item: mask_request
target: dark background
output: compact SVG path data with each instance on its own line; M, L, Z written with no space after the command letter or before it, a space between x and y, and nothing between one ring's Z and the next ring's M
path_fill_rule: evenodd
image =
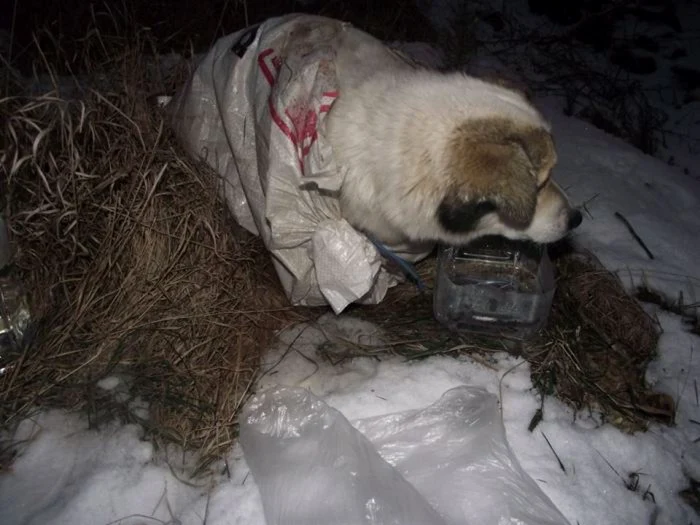
M346 20L380 37L416 41L435 41L435 34L429 22L418 10L412 0L387 0L374 2L365 0L333 0L309 3L292 0L251 0L244 2L236 0L109 0L102 2L92 2L80 0L19 0L14 4L9 2L2 17L2 29L13 35L12 66L24 72L35 57L34 34L43 49L50 49L58 45L68 57L79 51L91 32L98 31L105 37L132 37L136 31L145 29L154 36L160 52L176 52L185 54L204 51L219 37L271 17L292 12L303 12L323 15Z

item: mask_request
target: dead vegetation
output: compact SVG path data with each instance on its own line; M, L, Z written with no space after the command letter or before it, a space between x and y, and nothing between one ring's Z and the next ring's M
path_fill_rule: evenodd
M663 310L679 316L689 332L700 335L700 303L696 302L687 302L681 292L676 300L674 300L654 290L644 282L635 288L634 296L640 301L656 305Z
M670 396L654 392L646 383L644 377L648 363L655 357L660 329L656 321L648 315L638 302L628 294L617 277L603 268L591 255L575 254L559 258L557 266L559 273L555 302L548 327L533 346L522 352L532 365L532 381L542 393L553 393L569 402L578 409L598 406L605 418L623 429L641 429L650 419L672 424L675 412L674 403Z
M218 177L202 164L193 163L177 147L157 109L146 101L151 93L168 85L158 86L157 66L144 41L124 45L124 52L100 72L111 77L108 89L79 88L76 99L62 96L58 83L41 95L8 97L1 100L5 210L17 249L13 271L30 292L30 304L37 324L34 342L15 355L2 355L6 372L0 378L0 420L9 426L38 407L55 406L86 410L93 423L119 415L130 421L138 417L130 404L138 398L150 404L152 415L143 422L154 437L199 450L205 460L220 454L235 436L235 415L256 375L260 353L270 344L275 330L305 318L304 310L289 308L261 242L234 225L218 196ZM98 386L100 380L110 375L121 377L128 392L120 397Z

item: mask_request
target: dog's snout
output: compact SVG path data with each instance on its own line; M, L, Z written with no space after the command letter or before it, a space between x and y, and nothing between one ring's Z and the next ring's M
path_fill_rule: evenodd
M568 230L572 230L578 227L581 223L583 218L582 214L579 210L575 209L570 212L568 220Z

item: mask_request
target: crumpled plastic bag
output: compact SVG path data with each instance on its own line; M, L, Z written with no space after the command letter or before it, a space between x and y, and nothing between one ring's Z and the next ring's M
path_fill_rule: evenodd
M532 479L522 470L507 444L496 397L479 388L459 387L447 391L437 402L426 408L357 421L354 428L341 413L302 388L275 386L254 397L243 409L240 426L240 441L253 477L260 489L267 525L570 525Z
M330 146L324 137L324 120L339 95L334 60L341 35L359 35L359 31L342 22L318 16L294 14L270 20L219 39L198 65L186 84L166 106L171 124L178 138L191 155L202 158L222 176L225 199L236 221L250 232L260 236L273 257L274 265L291 304L315 306L329 304L337 314L352 302L378 303L397 280L382 267L380 255L372 242L363 234L354 230L341 216L337 196L343 182L343 175L336 166Z

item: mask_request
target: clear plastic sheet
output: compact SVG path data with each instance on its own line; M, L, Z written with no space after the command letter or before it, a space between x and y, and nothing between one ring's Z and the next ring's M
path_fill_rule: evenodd
M479 388L459 387L448 391L428 408L358 421L354 426L339 412L303 388L275 386L258 395L247 404L241 417L240 440L252 474L259 488L268 525L434 525L569 525L566 520L537 485L522 469L507 444L496 397Z

